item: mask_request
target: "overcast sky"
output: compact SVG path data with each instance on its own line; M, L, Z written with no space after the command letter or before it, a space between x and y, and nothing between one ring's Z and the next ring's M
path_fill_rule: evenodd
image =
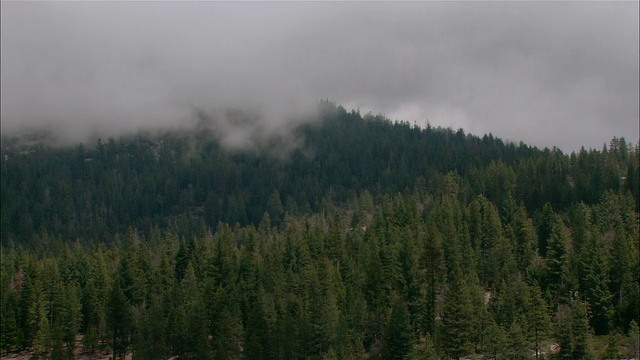
M613 136L625 136L629 142L638 142L639 96L638 1L624 2L162 2L1 2L1 110L3 135L43 125L73 138L96 132L116 134L133 130L191 122L195 110L245 106L264 113L259 133L276 132L293 125L285 119L300 118L320 100L327 98L345 106L415 123L458 128L480 136L489 132L506 139L542 147L555 145L570 153L581 146L599 148Z

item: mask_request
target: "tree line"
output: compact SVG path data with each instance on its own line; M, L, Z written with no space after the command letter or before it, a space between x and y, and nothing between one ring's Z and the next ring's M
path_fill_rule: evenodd
M71 148L24 147L4 140L2 151L2 274L1 343L4 353L29 349L40 357L70 358L77 335L81 333L83 352L112 351L117 357L202 359L457 358L477 354L496 359L561 358L607 358L637 355L640 290L638 202L638 147L614 137L601 151L585 150L567 155L559 151L512 144L490 136L480 137L429 126L424 129L326 104L322 122L297 129L305 144L283 158L227 151L206 137L206 132L138 136Z
M323 211L327 194L337 203L344 203L350 198L366 189L374 196L404 192L419 183L431 192L437 191L447 173L454 172L459 176L460 196L469 201L475 196L483 195L498 205L511 196L536 218L540 215L544 204L549 203L557 210L566 211L575 201L595 205L606 191L629 191L638 200L638 145L628 144L624 138L614 138L600 150L582 150L568 155L555 148L543 150L523 144L507 143L489 134L481 137L450 129L413 126L405 122L393 122L381 116L362 115L326 102L318 122L301 126L294 131L302 144L284 159L264 154L269 151L248 152L228 151L212 139L209 130L170 132L158 135L146 134L96 141L95 145L80 144L74 147L53 148L42 145L22 146L13 139L4 139L1 151L1 241L5 246L10 242L37 247L44 232L56 241L67 242L80 238L82 242L107 243L130 227L147 234L154 225L164 228L171 224L183 236L198 232L201 220L214 230L219 222L257 226L266 210L270 213L275 224L282 222L284 214L297 215L311 214Z

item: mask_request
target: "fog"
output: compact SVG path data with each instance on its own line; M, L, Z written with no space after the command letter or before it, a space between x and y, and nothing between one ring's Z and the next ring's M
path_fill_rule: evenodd
M629 142L638 142L639 96L638 2L170 2L1 2L1 115L3 136L44 129L65 143L138 131L190 126L198 121L198 114L208 114L223 144L233 149L255 149L275 138L295 147L294 129L298 124L313 121L318 102L325 98L362 113L371 112L412 123L457 128L480 136L490 132L505 139L543 147L557 146L566 151L578 150L581 146L599 148L613 136L625 136ZM241 109L245 115L241 122L231 109Z

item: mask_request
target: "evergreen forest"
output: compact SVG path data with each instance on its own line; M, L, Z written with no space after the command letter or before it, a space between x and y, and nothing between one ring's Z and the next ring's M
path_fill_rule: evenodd
M640 312L639 217L639 146L620 138L605 139L601 149L584 149L571 153L509 142L489 134L479 137L458 129L413 125L323 102L318 121L295 127L296 144L284 152L276 151L286 139L261 142L252 150L229 150L216 139L214 126L204 120L193 129L129 135L62 147L3 136L1 154L1 206L0 343L3 355L28 351L38 358L62 359L108 354L114 358L153 359L598 359L638 358Z

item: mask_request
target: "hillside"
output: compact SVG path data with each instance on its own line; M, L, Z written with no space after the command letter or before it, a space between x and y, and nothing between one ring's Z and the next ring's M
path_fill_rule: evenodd
M219 222L257 225L265 211L270 211L273 220L279 223L285 213L299 215L322 212L328 199L337 204L343 204L366 189L375 197L409 192L417 185L435 196L445 191L443 181L448 174L459 180L460 198L467 202L477 195L483 195L499 206L510 196L536 217L547 202L556 210L567 210L575 201L596 204L608 190L616 192L630 190L633 198L637 200L638 158L637 146L615 138L602 151L586 150L569 156L555 149L539 149L522 144L507 143L490 135L479 137L457 130L429 127L425 129L400 122L394 123L380 116L364 116L326 103L322 121L296 128L295 134L300 145L288 152L275 157L273 149L283 146L276 141L252 151L228 151L212 138L210 131L200 129L152 136L143 134L62 148L55 148L34 144L21 146L8 139L4 139L2 150L2 242L6 245L9 239L18 244L30 244L33 234L45 231L52 236L61 236L68 240L108 242L117 233L123 234L129 226L147 234L153 226L165 227L171 224L178 233L187 235L200 229L202 223L214 229Z
M152 134L144 133L60 148L4 137L1 150L2 350L14 352L30 348L36 355L67 358L78 333L82 334L84 351L90 353L110 348L118 354L133 353L134 358L228 359L317 358L457 358L475 353L513 359L530 358L555 342L559 358L595 358L621 351L621 356L632 356L640 318L638 146L614 137L600 150L592 149L571 153L506 142L491 135L477 136L458 130L410 125L324 103L318 120L298 126L286 137L275 136L242 150L228 148L218 140L214 123L201 122L193 129Z

